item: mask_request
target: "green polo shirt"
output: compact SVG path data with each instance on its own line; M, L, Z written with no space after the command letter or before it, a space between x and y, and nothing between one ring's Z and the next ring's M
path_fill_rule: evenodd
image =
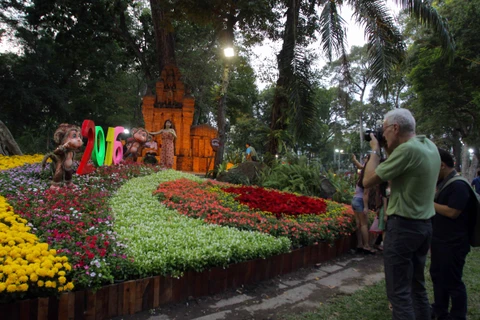
M391 194L387 210L387 215L395 214L401 216L413 219L429 219L435 215L434 204L434 197L441 161L436 145L423 135L419 135L412 138L395 149L385 162L381 163L376 170L376 174L384 181L391 181Z

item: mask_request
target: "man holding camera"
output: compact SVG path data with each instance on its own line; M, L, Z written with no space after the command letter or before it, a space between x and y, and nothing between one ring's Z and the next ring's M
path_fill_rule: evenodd
M384 181L391 181L391 195L387 210L388 219L386 228L387 236L384 242L384 259L387 296L393 307L393 319L430 319L431 315L430 307L424 281L424 272L427 253L430 246L432 235L432 227L431 218L435 215L434 202L435 189L440 167L440 157L436 145L424 136L417 136L415 132L415 120L409 110L400 108L388 112L385 116L383 126L383 135L370 133L371 158L366 167L363 183L366 188L374 186ZM387 160L380 164L380 149L383 145L389 155Z

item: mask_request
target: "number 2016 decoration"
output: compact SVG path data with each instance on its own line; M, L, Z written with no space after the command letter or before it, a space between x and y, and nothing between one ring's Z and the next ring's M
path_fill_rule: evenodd
M103 129L99 126L96 126L92 120L84 120L81 132L83 137L88 139L85 150L79 166L76 173L80 175L91 173L95 170L93 166L87 162L91 158L96 166L119 164L123 157L123 146L121 142L117 140L118 135L124 131L124 128L120 126L108 128L106 139Z

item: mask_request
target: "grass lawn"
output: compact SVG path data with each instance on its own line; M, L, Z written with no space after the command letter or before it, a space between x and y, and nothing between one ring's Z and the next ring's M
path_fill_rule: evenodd
M288 315L284 319L293 320L333 320L390 319L391 313L388 308L388 303L385 290L385 282L381 281L375 285L367 287L350 295L343 295L334 297L316 311L297 315ZM480 248L475 248L468 254L463 278L467 288L468 300L468 319L480 319ZM426 277L428 293L431 303L433 300L433 288L428 271L429 265L429 260L427 260Z

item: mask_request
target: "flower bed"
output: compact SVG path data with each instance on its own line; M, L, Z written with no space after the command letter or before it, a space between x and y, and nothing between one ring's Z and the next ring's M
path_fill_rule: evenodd
M128 266L132 264L131 257L127 257L125 253L125 241L117 236L113 229L113 217L108 206L108 200L114 192L127 180L133 177L153 173L156 169L137 165L101 167L93 174L82 176L74 176L74 182L78 189L74 190L64 189L53 191L48 189L50 182L48 172L42 171L39 164L31 164L0 172L0 191L14 208L17 214L28 221L28 226L32 228L32 232L58 252L67 256L72 266L69 277L78 289L87 288L98 288L107 283L112 283L114 279L123 279L133 275L124 273L129 270Z
M291 194L274 191L265 191L260 188L244 187L234 188L229 185L212 181L201 182L184 179L163 183L154 192L165 205L187 216L197 218L212 224L232 227L242 230L256 231L269 234L276 237L287 237L291 240L294 247L306 246L319 241L327 241L331 242L335 239L348 235L353 232L355 227L353 213L350 207L330 201L308 197L297 197ZM301 208L301 204L307 204L309 212L314 214L301 214L295 209L286 211L286 215L279 210L286 204L278 205L280 197L284 197ZM246 191L251 195L257 193L255 201L247 201L249 207L238 202L234 195L227 193L233 191L235 195ZM277 211L275 215L270 212L259 211L257 207L266 208L272 207ZM261 196L266 194L267 198L262 200Z
M41 243L37 237L29 231L32 229L26 225L27 221L14 213L13 209L7 202L4 197L0 197L0 302L7 302L21 298L54 294L57 292L68 291L74 288L73 282L67 282L71 268L67 257L59 255L57 251L53 249L49 249L49 245L45 243Z
M278 218L285 216L294 216L312 214L316 215L326 213L327 205L324 199L302 196L298 196L291 193L288 193L248 186L242 186L240 187L231 187L222 189L227 193L231 193L239 195L235 199L241 203L247 205L250 209L264 211L272 213Z
M13 156L4 156L0 154L0 171L18 167L21 166L25 164L33 164L42 161L43 157L43 155L37 154L33 155Z
M14 298L58 293L58 287L68 291L74 284L76 289L97 289L116 280L125 280L149 276L180 276L185 272L205 270L214 267L223 267L235 263L269 257L288 252L294 247L309 245L319 241L331 242L350 233L353 227L351 208L336 203L312 198L299 200L296 196L282 193L270 193L271 198L286 197L298 208L301 203L309 204L316 203L308 215L299 212L280 209L275 214L249 207L235 199L236 195L224 191L229 185L200 179L192 175L171 170L160 172L154 167L133 164L98 168L94 173L82 176L74 176L74 183L79 189L54 191L49 190L50 176L49 171L42 171L39 164L27 164L12 169L0 171L0 192L15 209L16 221L24 224L39 242L44 242L40 248L56 251L53 259L67 259L72 270L61 270L57 265L54 276L55 284L49 283L50 291L46 290L42 271L37 275L44 285L40 292L29 275L27 292L22 295L14 295L4 289L9 298ZM5 262L7 258L0 249L0 259ZM165 204L159 204L158 197L162 198ZM0 232L0 238L4 239L3 228ZM15 163L25 163L20 160Z
M129 237L127 253L135 259L134 265L140 276L156 275L160 274L177 276L188 270L202 271L207 268L217 266L225 266L231 263L266 257L289 251L291 246L290 241L283 237L275 238L265 234L212 225L196 219L190 219L179 214L176 210L167 208L159 203L152 193L160 183L172 180L189 181L197 184L202 180L190 174L169 170L145 177L130 180L122 187L112 199L110 203L116 218L115 229L121 237Z

